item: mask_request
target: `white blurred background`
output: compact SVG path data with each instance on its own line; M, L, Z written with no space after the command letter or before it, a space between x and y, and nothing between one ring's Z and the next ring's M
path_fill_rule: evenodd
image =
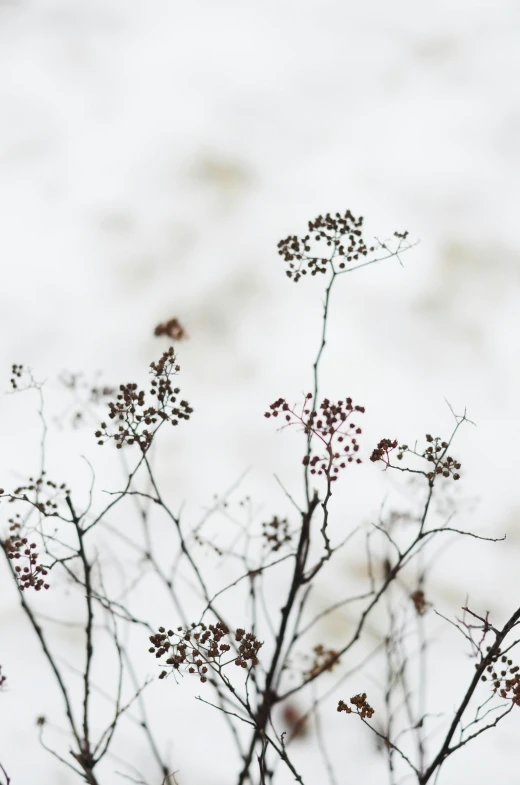
M308 389L318 340L323 284L319 278L291 284L275 248L280 237L305 233L307 221L330 209L364 215L368 234L384 239L403 229L421 243L402 258L343 277L334 293L322 392L332 397L351 396L365 407L366 448L386 436L410 443L427 431L446 436L454 424L446 401L477 423L461 432L456 451L465 472L458 490L462 525L489 536L507 535L506 543L457 546L448 553L445 570L435 574L432 601L441 612L454 616L467 599L502 620L516 607L520 534L519 471L520 242L518 236L520 181L520 6L511 0L424 3L338 0L261 2L146 0L0 0L0 369L6 391L12 362L31 365L37 378L54 378L63 370L102 374L108 384L145 377L147 364L167 346L152 335L156 323L178 316L190 336L179 348L182 390L195 408L194 420L169 437L157 472L178 506L183 501L194 516L249 468L244 488L270 516L282 499L273 471L296 493L301 493L299 455L294 434L277 434L262 412L279 395L295 400ZM0 591L0 661L10 682L0 700L0 758L16 785L73 784L77 779L38 746L35 716L55 712L56 725L62 723L48 667L42 662L2 565ZM168 683L171 704L161 703L180 784L227 783L211 739L210 707L196 704L186 679L178 692ZM512 783L519 723L516 715L461 753L442 772L440 783ZM4 397L0 413L2 487L37 469L39 433L33 402ZM339 781L386 782L371 739L336 715L330 721L330 737L345 746L349 732L355 743ZM388 490L388 479L370 463L344 482L353 525L374 516ZM53 460L69 484L86 482L77 453L108 466L115 456L98 451L89 429L66 437L59 431ZM441 681L450 683L449 658L439 656ZM311 751L301 752L318 782ZM184 719L176 725L171 708L178 705ZM453 637L447 639L460 655L463 640ZM355 569L346 554L342 570Z

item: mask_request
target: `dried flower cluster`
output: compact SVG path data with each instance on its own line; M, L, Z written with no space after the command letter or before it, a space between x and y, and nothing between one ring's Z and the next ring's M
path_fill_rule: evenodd
M157 325L154 331L154 336L165 336L173 340L181 340L187 337L184 327L182 326L177 318L173 318L165 322Z
M512 660L505 655L501 655L500 648L492 658L490 664L486 667L486 671L490 676L482 675L481 680L484 681L491 680L493 684L493 692L502 698L511 700L514 705L520 706L520 666L514 665Z
M5 685L7 678L3 673L2 671L2 667L0 664L0 689L2 689Z
M12 375L10 381L10 383L13 389L14 390L18 389L18 383L22 376L23 372L23 365L19 364L12 364L11 371Z
M426 439L430 444L423 453L423 457L429 462L434 464L434 470L427 473L427 478L431 480L435 474L442 474L442 476L447 478L451 476L455 480L461 479L458 473L461 467L461 463L446 455L446 450L450 447L447 442L441 441L440 437L433 437L427 433Z
M423 616L426 612L428 608L429 604L426 600L425 594L422 589L417 589L409 596L413 603L416 611L419 616Z
M171 346L162 356L160 360L150 364L152 378L149 394L153 399L153 404L148 400L143 390L138 390L137 384L131 383L120 386L116 401L109 402L109 418L119 424L116 431L110 433L106 422L102 422L100 428L95 434L99 444L103 445L105 441L112 438L119 449L125 444L138 445L144 453L152 443L155 432L162 422L170 422L174 427L181 420L189 420L193 410L185 399L177 402L177 397L180 391L178 387L172 387L171 377L177 374L180 368L177 364L174 350Z
M264 543L271 552L277 552L285 544L290 542L292 538L289 529L288 519L279 519L278 516L274 516L269 522L262 523L262 535L264 539Z
M372 453L371 458L372 462L382 461L389 468L397 468L392 466L390 455L392 451L397 450L397 458L400 462L407 452L424 459L429 463L434 463L433 470L421 472L431 482L437 474L447 478L452 477L453 481L461 478L459 472L461 464L446 453L450 444L439 437L433 437L427 433L425 439L429 444L421 454L405 444L398 445L398 440L382 439Z
M374 713L374 709L369 705L366 699L367 697L366 693L362 693L354 696L350 699L350 703L355 707L354 709L350 708L344 701L340 700L338 703L337 711L340 712L344 711L348 714L355 712L363 719L371 719Z
M398 444L397 440L381 439L371 455L370 459L372 462L383 461L388 467L390 464L390 452L397 448ZM403 447L398 449L403 450L407 448L404 444ZM400 452L400 458L402 458L402 454Z
M247 633L241 628L237 628L234 634L234 641L238 644L237 653L224 663L222 659L231 649L231 644L224 640L232 633L222 621L214 625L197 624L193 623L190 628L178 627L176 631L160 627L157 633L149 637L152 646L148 650L158 658L168 655L164 663L172 667L170 673L182 667L189 673L198 673L201 682L206 682L209 668L219 673L222 668L233 662L236 666L244 668L258 664L257 654L262 645L253 633ZM168 675L168 670L163 670L158 677L162 679Z
M324 671L331 671L340 662L337 651L330 649L326 649L322 644L318 644L313 648L314 656L313 661L309 669L303 674L305 679L314 678Z
M319 273L325 273L330 268L334 269L333 263L335 258L339 259L337 266L339 270L345 269L347 262L364 257L375 250L375 246L368 246L362 235L363 217L355 218L348 209L343 216L337 212L333 217L330 213L318 216L316 220L308 223L309 234L300 238L295 235L290 235L278 243L278 252L289 265L289 269L286 274L295 282L308 272L312 275ZM321 243L328 249L318 254L318 249L313 251L313 243Z
M16 562L21 559L26 565L15 564L14 569L18 582L19 587L21 591L31 587L38 591L49 588L49 584L44 580L48 573L47 569L38 563L38 555L36 542L30 543L28 537L24 536L20 516L16 514L15 518L9 519L9 530L11 534L3 543L7 558Z
M14 489L13 493L9 498L9 502L23 501L31 503L37 510L47 517L56 516L58 509L58 501L70 495L70 490L65 483L58 484L53 481L46 479L45 469L36 480L30 476L27 484L19 486Z
M30 367L19 364L13 364L11 367L11 373L10 384L13 392L22 392L31 389L41 389L41 384L37 382L34 378Z
M508 656L516 642L502 642L520 623L520 607L501 630L465 607L473 619L457 624L472 646L477 664L441 743L430 735L426 700L415 700L415 677L422 679L427 662L428 616L423 636L409 635L411 616L417 624L427 612L428 561L422 558L413 574L411 562L443 528L429 522L438 513L433 494L450 483L434 483L437 476L458 480L461 464L448 455L456 430L466 416L456 416L457 426L447 442L427 434L424 450L381 438L370 459L429 481L423 510L389 513L365 533L367 590L321 599L321 590L335 573L326 570L334 553L362 527L353 528L332 548L332 484L349 463L361 463L359 415L366 411L346 397L337 401L318 398L320 358L328 341L329 293L342 272L394 257L407 247L407 232L395 234L397 251L380 242L370 245L363 238L363 218L349 212L322 215L310 222L305 237L289 236L277 245L291 280L329 272L323 311L322 339L313 367L314 391L293 407L282 397L271 404L264 417L277 419L282 428L295 424L304 434L302 504L286 490L286 496L299 513L290 530L288 519L268 512L258 531L256 505L246 496L247 525L228 510L228 494L219 498L192 529L168 507L146 454L162 424L189 420L193 411L172 379L180 371L172 346L150 365L150 385L124 384L117 389L89 384L81 374L71 375L63 383L74 392L75 402L98 423L101 417L95 406L107 399L108 415L95 434L100 445L112 439L116 446L137 445L136 461L128 461L128 483L98 508L93 484L86 509L75 511L67 485L50 482L44 474L1 496L24 505L29 515L10 517L8 537L1 544L20 590L50 588L45 576L60 570L85 602L78 632L84 645L81 696L69 681L57 645L47 645L47 624L61 620L38 613L25 592L21 602L65 700L72 741L54 756L67 763L69 752L74 759L74 771L89 785L99 785L95 767L107 753L122 716L133 706L131 718L143 729L164 784L173 777L148 724L142 686L131 661L133 636L123 636L124 624L153 631L146 647L157 663L158 679L190 673L215 689L218 707L229 722L237 745L238 783L276 782L278 757L290 772L291 781L303 782L289 743L314 729L331 783L336 779L320 727L321 701L339 690L346 677L366 666L373 655L386 657L385 684L377 680L384 698L385 719L371 724L374 712L365 692L337 702L337 711L357 714L372 730L386 758L392 782L401 781L399 766L409 765L422 785L432 783L447 757L520 705L520 669ZM143 610L139 619L132 614L130 591L139 591L148 568L166 589L175 609L181 609L182 627L151 627ZM105 579L91 528L105 525L110 534L121 534L137 558L122 556L124 570L132 561L136 570L121 593L118 583ZM109 647L97 640L107 635L119 665L119 677L110 680L114 707L104 731L96 711L97 675L106 664ZM304 645L305 636L318 625L331 624L338 609L357 603L337 650L324 643ZM132 495L144 536L135 539L112 524L115 505ZM225 584L216 588L206 577L207 562L195 546L203 545L232 562L231 571L223 570ZM247 628L230 628L221 620L229 611L231 589L250 615ZM239 530L221 547L212 542L216 529L205 522L219 512ZM39 388L27 366L12 365L12 390ZM173 318L156 326L155 334L176 341L187 337L179 319ZM298 694L319 677L335 683L300 707ZM184 582L204 604L198 621L187 625L189 597L183 594ZM266 593L268 569L282 564L285 579L272 598ZM481 681L488 682L488 695L469 724L467 710ZM505 699L507 710L489 722L487 703ZM327 484L325 495L309 485L310 476L322 476ZM172 539L154 524L159 514L166 515ZM268 632L271 643L259 661L261 629ZM379 631L378 609L386 602L387 628ZM126 699L122 689L134 681L136 691ZM340 660L359 663L341 674ZM495 635L494 647L483 648L490 631ZM48 557L49 565L39 564L38 550ZM311 590L322 607L312 608ZM451 532L485 538L445 526ZM45 426L42 395L39 414ZM0 665L0 690L6 682ZM269 557L285 547L287 555ZM36 723L44 733L44 715ZM244 720L243 734L234 727ZM404 597L404 610L394 599ZM383 249L382 258L368 255ZM44 427L42 461L46 456ZM274 728L282 719L282 734ZM256 543L261 554L250 552Z
M280 398L269 406L272 411L264 413L267 418L282 415L288 425L300 423L306 435L314 436L324 445L324 452L306 454L303 459L303 464L310 467L310 474L325 475L329 481L335 481L340 470L346 467L347 463L361 463L361 459L354 457L360 448L356 438L363 431L353 422L349 422L346 429L347 421L354 412L365 413L365 408L361 406L354 406L350 397L335 403L326 398L320 403L319 412L303 404L301 412L297 412L295 407L291 408L284 398ZM306 396L306 403L313 397L309 392Z

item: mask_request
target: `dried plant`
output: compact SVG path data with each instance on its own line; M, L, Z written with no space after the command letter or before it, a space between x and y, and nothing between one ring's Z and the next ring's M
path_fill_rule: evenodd
M48 480L45 447L49 436L42 387L24 365L12 365L11 392L34 392L42 426L40 473L0 493L8 512L1 541L7 567L40 650L51 669L67 725L69 743L48 742L49 720L41 715L37 721L41 744L89 785L113 781L114 739L131 722L139 728L155 769L143 775L129 758L116 762L130 781L153 785L177 783L171 759L160 752L165 743L148 719L147 688L152 680L163 681L161 696L176 733L182 732L182 716L175 716L175 682L187 675L205 686L198 700L209 705L229 731L235 750L233 782L272 785L285 768L294 782L309 782L301 766L297 740L305 738L322 758L326 780L336 785L342 750L332 759L322 726L340 719L326 708L330 697L340 713L355 714L374 737L393 785L408 774L420 785L438 778L442 766L453 753L507 716L520 702L520 672L510 652L517 642L509 638L520 622L519 608L502 628L465 606L463 619L452 621L469 645L474 662L436 738L431 737L424 685L431 620L436 617L428 586L430 544L447 533L492 541L439 520L433 503L445 498L452 481L461 479L462 464L453 451L454 438L467 417L453 413L454 427L447 438L427 436L424 449L382 437L375 447L364 445L360 421L369 415L347 395L337 399L321 396L320 369L327 338L331 293L341 276L384 260L397 259L412 247L407 232L395 232L390 241L366 241L362 219L348 211L311 220L305 236L290 235L277 246L292 282L315 275L326 278L322 324L308 392L299 405L282 396L267 407L266 419L302 431L302 493L290 493L279 478L289 512L278 509L261 516L249 497L235 505L232 491L219 497L196 524L173 511L154 474L153 449L161 426L190 420L193 410L173 381L181 370L172 346L150 365L151 382L146 388L134 381L117 386L86 383L80 373L61 375L61 385L73 396L74 424L102 422L94 433L99 445L115 444L125 474L122 488L98 494L95 472L87 495L63 481ZM364 456L387 471L413 477L417 503L406 509L382 510L378 521L352 528L338 542L331 499L339 480L357 469ZM58 620L75 628L82 641L81 660L64 663L54 637L46 598L76 591L79 616ZM364 589L312 606L317 586L335 587L333 567L342 551L359 547L364 553ZM141 585L148 581L169 605L157 628L154 607L134 609ZM323 625L339 612L349 612L348 630L334 641L325 640ZM155 327L155 335L181 341L186 332L176 318ZM115 675L110 694L100 688L93 675L110 662ZM234 533L229 542L217 541L211 521L224 516ZM141 675L136 662L146 649L158 668L151 679ZM208 559L230 566L231 577L218 583ZM268 603L272 575L282 599L279 611ZM385 683L367 686L371 663L376 661ZM158 539L155 526L160 518L169 522L169 534ZM97 547L102 537L114 546L108 557ZM141 534L123 524L134 514ZM122 590L114 576L114 569L124 577ZM48 589L36 604L33 592ZM363 760L356 762L362 778ZM0 668L0 688L6 681Z

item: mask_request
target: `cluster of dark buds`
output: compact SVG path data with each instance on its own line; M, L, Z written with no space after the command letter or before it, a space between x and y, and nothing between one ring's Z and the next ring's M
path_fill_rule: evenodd
M11 385L14 390L18 389L18 383L22 376L23 372L23 365L19 364L13 364L11 369L12 375L10 381Z
M58 484L45 478L46 473L45 469L36 480L31 477L28 480L28 484L16 487L9 499L9 503L13 503L20 500L29 502L44 515L47 517L56 516L58 508L58 501L65 498L70 495L70 490L65 483Z
M514 705L520 706L520 669L518 665L514 665L512 660L505 655L501 655L500 649L495 653L491 659L490 664L486 667L486 671L489 675L482 675L481 680L484 681L491 680L493 685L493 692L501 697L501 698L511 700ZM488 652L491 647L487 647Z
M372 453L370 459L372 462L383 461L387 467L390 466L390 453L399 446L397 440L382 439ZM401 460L403 456L402 452L408 448L404 445L398 449L400 450L398 457Z
M10 536L2 543L9 560L17 561L21 559L25 561L25 566L21 567L18 563L14 567L20 590L23 591L31 587L38 591L49 588L49 584L44 580L48 573L47 569L38 563L38 552L36 551L37 545L33 542L30 543L28 538L23 536L22 523L18 515L14 518L9 519L10 527L9 526Z
M433 437L428 433L425 440L430 443L423 453L423 457L429 462L434 464L434 469L425 475L429 480L433 479L435 474L440 474L447 478L451 476L454 480L460 479L459 471L461 467L461 463L446 455L446 451L450 445L445 441L441 441L440 437Z
M314 654L313 661L310 667L303 675L306 681L309 678L313 678L325 671L331 671L340 662L337 651L330 649L327 650L322 644L317 644L313 650Z
M396 459L401 461L406 452L424 459L429 463L433 464L433 469L421 473L431 482L438 475L455 480L460 479L459 471L461 467L460 462L445 454L450 445L439 437L433 437L429 434L425 434L428 445L423 452L419 453L405 444L398 445L398 440L382 439L372 453L371 458L372 462L382 461L387 468L400 468L391 465L390 453L397 449Z
M5 685L7 678L3 673L2 671L2 667L0 664L0 689L2 689Z
M11 374L10 383L13 392L23 392L32 389L41 389L41 384L34 379L30 367L19 364L13 364L11 367Z
M160 627L157 633L149 637L152 646L148 650L158 659L166 655L165 664L171 667L171 673L182 668L189 673L197 673L202 683L206 682L209 669L219 672L233 661L236 666L244 668L258 664L258 652L262 645L253 633L246 633L242 628L237 628L234 635L236 653L226 661L222 660L233 648L227 641L232 633L222 621L214 625L197 624L193 623L189 628L178 627L176 631ZM164 669L159 676L161 680L169 674Z
M177 374L180 368L177 364L174 350L171 346L162 356L160 360L149 365L152 378L149 393L153 398L153 403L147 401L144 390L138 390L137 384L131 383L120 386L116 401L109 402L109 418L119 424L116 432L108 432L107 422L102 422L100 428L95 434L99 444L103 446L104 440L113 439L118 449L125 444L132 445L136 443L144 453L150 447L156 430L164 422L169 422L174 426L182 420L189 420L193 410L186 400L176 401L180 391L178 387L172 387L171 377Z
M334 260L338 258L337 267L340 271L346 267L346 263L363 258L375 250L375 246L368 246L362 235L363 217L355 218L348 209L343 215L336 213L333 217L330 213L318 216L316 220L308 223L308 234L300 238L295 235L290 235L278 243L278 252L288 264L287 276L296 282L309 271L312 276L318 273L326 273L329 268L334 269ZM321 243L328 249L319 253L317 248L313 250L314 243Z
M262 523L262 535L264 539L264 542L271 552L279 551L283 545L290 542L292 538L289 529L288 519L279 519L278 516L274 516L269 522Z
M410 598L414 605L416 611L419 616L423 616L426 612L430 604L427 602L424 591L422 589L418 589L411 593Z
M338 703L337 711L339 712L343 711L349 714L353 712L358 714L363 719L371 719L374 713L374 709L369 705L366 699L367 697L366 693L362 693L354 696L350 699L350 703L356 708L353 709L347 705L344 701L340 700Z
M360 449L356 438L363 431L353 422L346 423L354 412L365 413L365 408L361 406L354 406L350 397L333 404L327 397L321 402L319 412L305 405L312 398L312 394L308 392L300 413L290 406L282 397L270 405L270 412L265 412L265 418L283 416L286 425L301 424L306 435L315 437L324 445L324 452L316 453L308 452L303 459L303 464L310 467L310 474L325 475L329 482L335 481L340 470L351 462L361 463L361 459L354 456Z
M157 325L154 331L154 336L165 336L173 340L181 340L187 337L184 327L182 326L177 318L173 318L165 322Z

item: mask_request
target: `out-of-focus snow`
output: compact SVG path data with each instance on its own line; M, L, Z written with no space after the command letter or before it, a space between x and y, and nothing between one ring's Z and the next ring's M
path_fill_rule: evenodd
M405 228L422 243L403 257L404 269L394 261L345 278L335 291L322 390L332 397L350 395L366 406L366 440L389 436L412 442L427 430L447 434L453 425L444 397L478 424L462 433L456 450L465 468L461 497L480 501L464 523L491 536L508 532L507 545L473 547L466 562L459 554L438 582L436 606L450 614L464 602L466 591L479 607L505 613L516 603L520 505L518 501L520 250L517 213L520 200L520 8L516 2L359 3L321 0L245 2L149 0L3 0L0 4L0 284L1 366L6 390L11 362L30 364L39 379L66 370L103 371L107 383L133 380L163 350L152 330L158 322L177 315L191 337L179 349L182 391L196 407L194 419L164 449L159 478L195 511L252 466L247 492L280 501L273 470L297 491L300 473L289 434L278 434L262 416L266 406L280 395L296 400L309 387L321 312L322 281L312 279L292 286L275 251L279 238L302 231L319 212L350 209L365 216L369 232L383 238ZM34 713L54 701L49 670L33 666L34 641L19 615L15 593L7 592L0 609L0 661L10 676L10 689L0 704L0 754L15 783L73 783L75 778L37 746ZM510 782L519 722L511 717L509 723L446 767L443 782ZM1 482L35 468L37 418L24 417L13 399L3 399ZM172 754L181 782L219 782L208 723L204 738L175 741ZM374 513L387 487L371 468L345 492L353 518ZM382 769L350 756L346 769L349 779L379 782ZM191 701L193 692L185 682L176 697L189 720L199 724L204 707ZM330 734L344 744L345 724L332 719ZM350 731L360 750L371 742L357 729ZM96 455L94 440L84 439L82 449ZM322 770L309 758L314 783ZM81 483L80 468L65 480Z

